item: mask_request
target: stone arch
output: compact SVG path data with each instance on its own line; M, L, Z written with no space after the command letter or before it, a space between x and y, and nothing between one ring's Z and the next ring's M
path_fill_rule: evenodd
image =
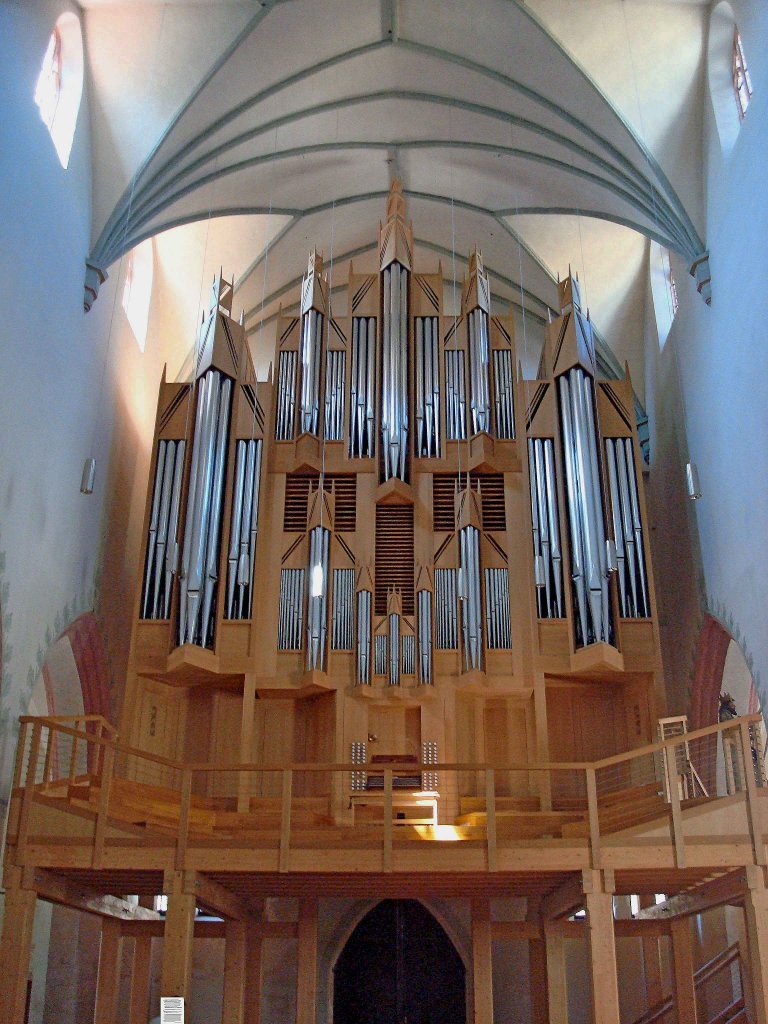
M333 1017L333 1001L334 971L339 958L356 927L383 900L379 899L361 899L348 902L338 916L319 952L318 967L325 997L320 1004L319 1024L331 1024ZM463 965L466 979L471 978L472 952L469 916L458 913L452 901L416 899L438 923L455 949ZM467 1002L467 1020L472 1020L472 987L468 982L466 986Z

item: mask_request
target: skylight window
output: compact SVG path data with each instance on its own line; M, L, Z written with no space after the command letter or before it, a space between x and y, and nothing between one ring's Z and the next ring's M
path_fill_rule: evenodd
M732 68L733 78L733 84L740 121L744 119L752 96L752 86L749 72L740 35L737 28L734 33L733 48L733 64Z
M65 13L59 18L49 39L35 88L34 99L42 120L49 132L62 167L67 168L69 160L82 93L83 77L83 51L81 29L77 17L71 13Z
M147 239L129 252L122 298L122 306L139 347L143 353L145 347L153 279L153 256L152 239Z

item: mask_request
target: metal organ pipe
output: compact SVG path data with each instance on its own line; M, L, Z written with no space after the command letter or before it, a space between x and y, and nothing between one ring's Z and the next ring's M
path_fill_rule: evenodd
M418 317L415 321L415 365L416 409L416 443L418 457L440 457L439 424L440 420L439 401L438 317Z
M479 532L476 527L468 526L459 532L461 567L463 583L462 606L462 627L464 646L465 666L467 671L481 668L482 658L482 631L481 588L479 554Z
M384 286L383 309L384 314L382 343L382 437L385 480L393 476L405 480L408 437L408 399L407 380L408 364L407 325L408 271L395 261L383 271Z
M538 613L541 618L562 617L562 565L556 483L554 468L554 451L552 438L528 440L530 491L534 556L536 566L541 568L541 579L536 578Z
M559 378L559 393L572 547L572 567L582 645L601 641L610 642L611 630L605 537L597 455L596 433L591 393L592 380L577 366Z
M328 579L328 567L330 532L326 528L317 526L310 533L310 545L309 566L310 590L307 613L307 670L324 668L327 631ZM313 593L311 588L313 571L319 565L322 571L321 584L318 593Z
M613 439L605 439L607 473L608 479L614 539L615 544L621 613L623 617L627 617L628 611L627 578L623 527L621 517L621 509L619 501L619 490L616 461L615 443Z
M359 685L370 685L371 679L371 622L372 596L370 591L361 590L357 595L357 639L356 643L357 655L357 681Z
M328 350L326 356L324 439L334 441L343 439L345 377L345 355L344 351Z
M353 632L354 586L354 569L333 569L333 600L334 604L332 632L332 650L352 650Z
M250 619L253 589L255 551L258 527L259 487L261 460L261 439L237 440L235 476L230 531L230 540L228 556L227 601L226 614L229 619Z
M144 590L142 604L142 617L149 619L165 619L169 615L173 579L178 567L178 543L176 538L186 445L185 440L167 441L161 440L158 445L158 455L147 549Z
M305 572L304 568L282 569L281 571L279 620L278 627L278 650L300 650L302 645L304 594L304 580Z
M400 616L396 613L390 613L388 620L389 632L389 686L397 686L400 684Z
M644 555L644 546L632 441L629 437L605 440L606 459L610 484L613 529L618 559L622 615L631 618L646 617L650 613ZM625 575L628 583L621 583Z
M496 436L500 439L515 439L513 370L511 350L505 349L495 349L493 353L494 387L494 396L496 419Z
M489 353L488 316L484 309L478 308L471 311L468 318L469 328L469 352L471 409L473 434L490 430L490 402L488 381Z
M432 672L432 593L428 590L419 590L417 596L418 624L418 652L419 682L423 685L429 685L433 683Z
M455 649L457 645L456 578L456 569L435 569L436 628L436 648L441 649Z
M412 634L403 634L401 643L402 649L402 659L401 670L403 675L415 675L415 643L416 637Z
M511 638L508 570L504 568L490 568L485 570L486 615L487 641L489 649L511 649Z
M202 379L200 385L183 547L179 631L179 644L193 643L207 648L211 641L215 585L218 575L219 534L232 382L215 370L209 370Z
M466 404L464 374L464 352L459 349L450 349L445 351L446 404L447 437L451 440L466 440Z
M297 352L293 350L286 350L279 353L278 394L275 433L276 440L292 440L294 436L295 408L295 389L297 358Z
M318 434L319 408L320 360L322 345L323 315L314 309L309 309L302 317L301 354L302 369L300 413L301 431L312 434Z
M374 403L376 319L372 317L354 317L352 325L352 363L350 393L349 451L351 457L372 457L374 453Z

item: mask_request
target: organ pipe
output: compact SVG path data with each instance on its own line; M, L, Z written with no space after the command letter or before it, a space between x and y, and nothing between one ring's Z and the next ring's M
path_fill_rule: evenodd
M536 579L538 612L540 618L558 618L563 616L562 564L556 482L554 467L554 448L552 439L528 439L531 510L532 514L534 559L541 559L542 579Z
M215 589L218 573L219 536L232 382L216 370L209 370L200 380L183 546L179 630L179 644L191 643L205 647L212 646L212 635Z
M389 670L389 686L397 686L400 684L400 615L395 612L391 612L388 617Z
M345 364L345 355L344 351L328 350L326 354L324 436L326 440L333 441L342 440L344 427Z
M413 634L404 634L401 641L402 651L402 675L415 675L416 668L415 663L415 650L416 646L415 642L416 638Z
M650 614L645 566L644 548L632 443L630 438L607 438L605 442L606 461L611 505L612 523L617 558L620 606L622 617L637 618L646 617Z
M468 314L469 340L470 402L473 434L490 431L490 401L488 381L489 361L490 357L488 323L488 316L484 309L476 308Z
M424 589L417 592L418 629L418 654L419 682L423 685L429 685L433 683L432 672L432 595L431 591Z
M504 568L489 568L485 570L486 619L487 641L488 649L511 649L511 637L508 570Z
M312 434L318 433L319 408L320 360L322 345L323 315L311 307L303 314L302 321L301 348L301 382L300 415L301 431Z
M440 401L438 347L438 317L416 317L415 322L415 341L416 437L417 453L419 457L440 457L439 425L440 421Z
M332 650L352 650L353 633L354 595L355 574L353 569L335 569L333 573L333 602L334 600L332 631Z
M170 612L173 578L178 569L178 550L177 531L186 444L184 440L168 441L161 440L158 445L158 455L147 549L147 556L142 607L142 617L149 619L167 619Z
M592 380L580 367L575 367L558 379L571 541L572 574L578 617L577 639L582 646L595 642L611 642L611 628L605 537L597 451L596 433L592 399Z
M384 478L397 477L405 481L409 425L408 406L408 346L407 331L408 271L395 261L383 270L382 392L382 404L381 425L383 452Z
M374 668L375 675L387 675L388 670L387 655L387 634L377 634L374 639L374 657L375 661Z
M304 582L305 572L304 568L281 569L278 633L278 650L300 650L302 646L304 595Z
M451 349L445 351L446 405L447 437L451 440L463 440L467 438L466 427L466 403L464 373L464 352L459 349Z
M278 388L275 436L276 440L292 440L294 436L296 372L297 362L297 352L293 350L286 350L279 353Z
M309 573L311 578L316 572L319 576L320 586L316 589L312 588L308 597L307 616L307 670L323 670L325 662L325 653L327 633L328 575L330 531L323 527L317 526L310 533Z
M252 602L256 540L258 531L259 493L262 443L260 439L237 440L235 473L230 528L230 538L228 558L227 596L226 615L228 619L249 619Z
M372 595L370 591L362 590L357 593L357 639L356 643L357 659L357 684L362 685L370 685L371 679L371 655Z
M481 584L479 554L479 530L473 526L468 526L459 531L459 541L462 579L460 589L460 595L462 607L462 628L465 666L467 671L481 668L482 660L482 631Z
M352 362L350 392L349 450L351 457L372 457L374 453L374 441L375 433L374 424L375 412L374 407L376 352L376 319L372 317L354 317L352 323Z
M507 349L495 349L493 353L494 398L496 425L496 436L500 439L515 439L514 409L513 361L511 351Z
M455 649L457 645L457 616L456 571L453 567L449 569L435 569L436 632L436 649Z

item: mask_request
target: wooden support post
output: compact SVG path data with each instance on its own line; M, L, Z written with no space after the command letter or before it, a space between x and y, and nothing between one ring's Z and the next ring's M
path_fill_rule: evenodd
M192 771L185 767L182 771L180 798L179 824L175 857L175 869L179 872L184 871L189 830L189 814L191 805L192 785Z
M296 1024L315 1024L316 1018L317 984L316 980L317 970L317 900L313 898L304 898L300 902L298 929L298 954Z
M565 951L565 935L545 926L546 968L547 996L548 1002L549 1024L568 1024L568 1008Z
M92 856L92 867L97 869L102 867L112 781L114 769L115 747L111 744L101 748L101 764L100 787L97 814L94 830L94 840Z
M746 871L748 890L744 898L744 910L748 949L748 956L755 1024L768 1024L768 890L766 886L765 869L755 866L748 866ZM742 963L743 974L747 965Z
M619 1006L613 909L613 882L612 873L586 869L582 874L582 882L585 899L587 932L591 982L593 1024L619 1024Z
M145 1024L149 1018L149 1003L151 972L151 948L152 940L150 936L137 936L134 941L134 946L130 993L128 1024Z
M262 957L262 935L258 928L252 925L247 927L246 938L247 953L246 962L245 1009L244 1016L245 1024L260 1024Z
M755 863L762 866L766 866L765 844L761 833L759 813L757 806L758 795L755 774L755 768L752 755L751 740L748 723L742 720L740 724L740 734L742 761L744 768L746 800L746 806Z
M244 1024L246 968L246 926L244 922L231 920L226 923L224 972L222 1011L222 1024Z
M392 816L393 811L392 800L392 794L393 777L391 768L385 768L384 772L383 831L383 871L387 873L392 871L392 835L393 831Z
M168 898L168 908L165 921L160 997L188 997L191 969L195 906L194 883L190 884L188 873L173 871L165 873L164 888Z
M586 773L586 784L588 808L591 860L592 868L597 869L601 867L600 852L600 838L599 815L597 791L596 772L595 768L587 768Z
M647 1008L650 1008L661 1002L664 997L662 982L660 941L658 936L646 936L641 939ZM641 909L655 905L655 900L653 896L641 896L639 898L639 904Z
M677 755L676 748L671 745L664 749L664 761L667 789L670 801L672 837L675 851L675 866L679 868L685 867L685 853L683 823L680 796L680 786L677 768Z
M117 1018L120 977L122 937L121 932L121 920L105 918L102 919L94 1016L94 1024L113 1024Z
M474 1024L493 1024L493 1002L492 957L490 904L488 899L475 898L471 900L472 930Z
M239 759L242 764L253 761L252 746L256 692L256 676L252 673L245 673L244 678L241 717L241 729ZM247 772L240 772L238 779L237 810L240 814L248 812L250 804L251 786L251 775Z
M282 775L281 818L279 848L279 871L284 872L288 870L289 862L291 823L293 775L291 769L283 769Z
M0 977L2 981L2 999L5 1024L24 1024L36 898L35 891L21 887L21 871L6 864L5 875L5 896L2 929L0 940Z
M672 951L672 970L674 983L676 1016L677 1024L697 1024L697 1014L691 929L691 918L684 916L670 920L670 931Z
M495 771L491 768L487 768L485 773L486 803L486 827L487 849L487 870L494 873L497 869L497 848Z
M548 1024L549 1019L547 993L547 964L545 940L539 939L529 939L529 967L531 1020L532 1024Z

